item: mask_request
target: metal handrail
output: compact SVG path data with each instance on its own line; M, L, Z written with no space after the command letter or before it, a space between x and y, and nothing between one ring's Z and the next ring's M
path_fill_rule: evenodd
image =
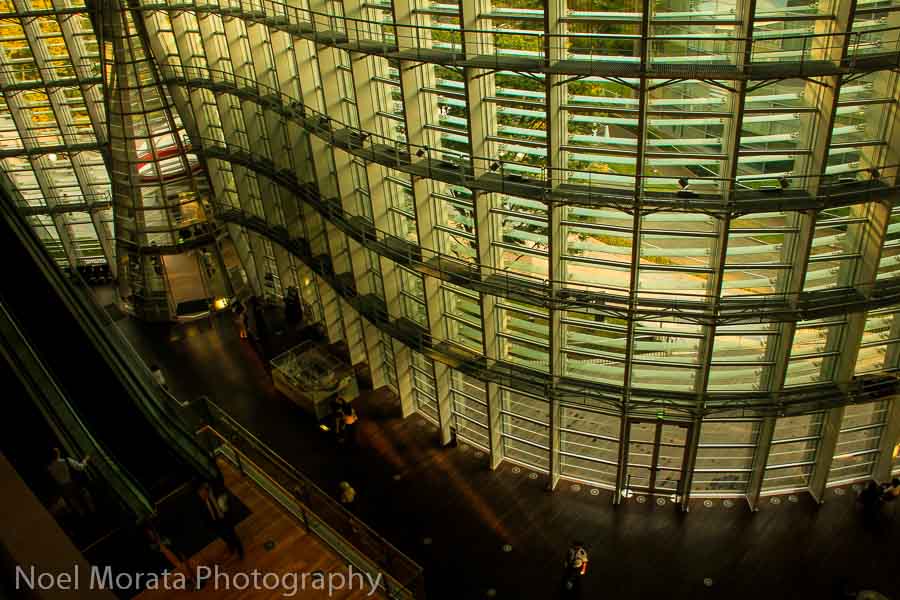
M885 184L866 186L874 167L887 179L900 164L888 164L862 168L851 168L841 172L795 175L791 173L754 175L741 179L739 189L730 178L690 176L691 186L727 187L727 192L703 191L687 197L676 190L679 177L651 175L614 175L634 183L622 187L594 182L599 173L579 169L541 166L494 157L470 156L459 152L398 141L380 134L359 129L303 104L298 100L262 82L221 70L163 62L160 67L161 79L170 84L200 87L250 98L265 108L273 109L318 137L373 162L415 174L424 169L428 176L451 184L536 198L551 205L574 204L634 207L636 184L641 190L639 198L645 206L695 207L728 212L782 208L806 208L815 203L850 204L861 201L853 193L872 191L886 192L893 187ZM776 195L752 188L754 183L774 182L785 179L790 186ZM815 196L803 189L824 180ZM533 176L522 176L523 170L535 172ZM671 189L653 189L662 184Z
M360 314L381 331L414 350L475 378L528 391L540 397L554 397L573 404L606 405L615 410L621 410L624 386L569 377L551 378L548 373L533 370L524 365L457 350L441 340L434 340L429 332L417 324L404 318L392 319L382 299L372 295L360 296L353 282L335 273L327 256L312 256L302 240L293 240L277 235L268 235L268 239L280 245L302 261ZM710 415L720 411L751 410L760 415L797 414L881 398L897 392L898 382L893 376L884 375L875 377L863 376L841 383L814 384L775 391L731 392L709 392L701 394L631 386L629 393L631 409L637 413L655 414L661 407L689 415Z
M522 293L536 297L538 305L581 306L614 315L640 313L648 317L665 317L674 311L690 315L692 310L701 313L705 310L715 312L694 317L706 320L724 320L730 308L734 310L732 319L757 320L772 317L808 318L816 312L840 311L841 307L859 304L858 291L865 289L876 291L873 300L865 302L880 305L891 303L900 293L897 282L886 280L858 283L855 287L844 289L842 301L841 290L828 290L812 292L733 295L723 298L702 294L682 294L673 290L631 290L593 284L549 280L464 260L417 246L401 238L377 229L359 216L347 213L337 205L321 198L313 187L298 182L293 172L279 170L269 159L255 155L248 149L218 140L199 139L201 145L209 143L202 151L212 158L225 157L265 173L288 186L312 206L327 220L360 243L387 258L414 266L420 271L434 273L448 281L463 281L465 285L488 289L505 296ZM288 240L288 224L269 224L263 216L249 214L239 209L231 208L216 212L219 219L228 220L231 215L237 215L249 222L257 219L270 236L280 230L284 242ZM491 275L499 278L500 282L490 282ZM664 301L656 298L659 294L667 295Z
M195 444L190 432L195 424L190 422L190 414L178 411L171 401L175 400L175 405L180 404L174 397L161 388L144 361L99 302L78 270L72 270L67 274L73 284L70 289L81 299L81 303L106 335L102 337L116 350L117 358L126 365L140 392L136 393L136 404L141 412L146 414L152 425L175 449L180 449L182 456L191 463L198 473L209 475L215 470L215 466L208 462L208 457Z
M32 383L25 386L31 389L38 407L65 449L70 455L82 457L92 456L87 471L92 480L102 480L105 486L133 517L140 519L149 516L154 510L148 495L136 478L121 464L112 459L108 451L94 436L68 401L65 394L58 386L52 375L46 369L35 350L31 348L27 338L4 305L0 302L0 336L6 340L0 349L0 355L4 355L18 374L20 378L28 378ZM17 344L21 345L14 353L6 353L5 348L14 349Z
M771 43L779 39L804 40L800 60L782 61L802 65L809 61L808 54L832 49L842 51L846 48L854 48L855 52L850 59L873 44L864 44L863 38L872 34L897 31L898 27L887 27L868 31L794 34L780 38L740 38L699 40L694 36L642 36L627 37L620 34L548 34L542 31L533 32L470 28L450 29L446 26L401 24L334 15L288 5L270 0L228 0L204 3L190 0L186 2L163 3L150 1L141 3L136 9L147 11L192 9L199 11L214 11L228 17L238 13L251 20L266 21L273 27L295 26L297 35L307 35L327 44L355 42L355 51L374 53L382 46L381 53L400 50L429 51L425 54L420 53L413 59L441 63L440 57L433 56L435 47L447 46L462 53L463 57L493 58L497 66L503 61L492 38L496 35L516 36L535 49L525 55L540 61L549 60L548 53L569 51L571 38L626 43L630 50L610 48L595 55L593 46L588 54L573 54L597 60L620 58L640 62L641 51L638 45L682 39L697 42L718 42L725 50L713 49L705 53L695 52L690 58L717 58L724 55L733 67L743 60L746 44ZM650 62L658 61L678 64L679 56L650 57ZM567 73L565 69L556 68L554 72ZM798 51L790 51L789 59ZM573 68L570 74L579 74ZM578 58L568 61L581 62Z
M242 473L257 471L278 488L276 498L291 499L293 508L308 531L315 533L352 563L360 557L364 559L358 566L366 570L366 562L374 563L387 576L386 591L391 598L424 599L423 570L420 566L347 510L270 447L244 427L214 402L204 397L201 408L205 411L205 424L197 434L210 433L218 440L218 446L227 446L235 452L236 465ZM336 536L344 543L333 544L332 536ZM348 556L346 550L348 546L356 549Z

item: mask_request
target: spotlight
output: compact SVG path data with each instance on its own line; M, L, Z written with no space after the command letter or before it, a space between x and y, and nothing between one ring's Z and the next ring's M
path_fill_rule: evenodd
M47 156L50 161L53 162L57 161L58 159L58 155L55 153L49 153Z
M687 188L689 184L689 180L683 177L678 179L678 184L682 190Z
M880 173L878 169L876 168L872 168L868 170L872 181L878 181L880 178Z
M490 168L489 166L490 171L495 172L499 169L500 169L501 165L499 163L495 161L496 162L491 163Z

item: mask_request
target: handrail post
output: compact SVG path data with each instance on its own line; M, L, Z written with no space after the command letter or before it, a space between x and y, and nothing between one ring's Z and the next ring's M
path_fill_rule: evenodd
M247 476L241 458L241 454L236 448L236 442L239 438L239 434L235 431L230 437L229 442L233 455L234 453L237 468L242 475Z
M305 490L305 486L298 484L291 489L293 493L300 501L301 517L307 533L311 533L311 528L307 511L308 505L307 501L308 495Z

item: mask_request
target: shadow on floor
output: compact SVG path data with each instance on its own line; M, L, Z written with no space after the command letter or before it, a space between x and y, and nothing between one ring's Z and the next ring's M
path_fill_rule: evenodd
M550 599L560 597L561 561L571 540L583 539L589 546L592 561L583 582L584 598L833 598L835 585L843 578L900 600L900 577L896 549L899 516L872 530L862 527L850 489L841 496L830 490L822 507L805 495L764 504L758 513L750 513L742 501L695 502L688 514L682 514L670 503L628 501L613 508L609 492L563 481L555 493L546 492L546 476L508 463L491 472L486 453L463 443L452 449L439 448L436 428L419 415L401 420L397 401L390 394L369 393L357 403L361 421L358 447L344 448L318 429L314 420L274 390L263 361L246 340L240 340L233 322L223 315L212 320L175 326L140 323L130 319L119 322L141 354L162 367L177 397L188 400L205 393L324 489L336 493L339 480L350 480L358 494L355 510L377 531L425 567L429 599Z

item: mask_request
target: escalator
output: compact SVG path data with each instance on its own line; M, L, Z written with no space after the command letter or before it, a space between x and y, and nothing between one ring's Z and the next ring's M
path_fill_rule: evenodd
M194 477L214 478L217 474L214 464L173 410L161 401L158 390L140 369L147 369L119 346L82 289L66 278L43 249L30 227L16 211L5 192L0 191L0 252L7 265L13 265L0 285L0 300L6 313L84 426L108 453L111 461L118 465L134 479L151 502L158 501Z

